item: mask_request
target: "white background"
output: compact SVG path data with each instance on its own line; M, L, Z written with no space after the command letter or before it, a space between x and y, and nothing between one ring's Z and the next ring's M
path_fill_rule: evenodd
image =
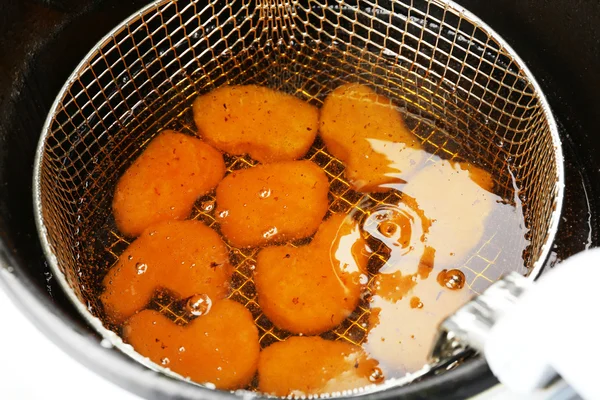
M92 372L64 353L30 323L13 304L0 287L0 313L2 320L0 327L0 342L2 346L0 353L0 400L33 400L50 399L73 400L140 400L140 398L131 394Z

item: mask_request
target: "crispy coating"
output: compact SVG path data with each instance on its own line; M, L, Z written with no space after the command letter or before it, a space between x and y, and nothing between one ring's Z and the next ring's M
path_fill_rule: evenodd
M322 224L311 243L301 247L295 247L290 245L265 248L259 253L254 277L259 303L263 312L276 326L294 333L301 333L311 335L322 333L340 324L357 307L361 290L361 278L366 282L365 270L368 259L368 249L355 222L341 214L332 216Z
M184 327L177 325L159 313L153 310L145 310L133 316L124 324L123 333L126 340L141 354L148 357L153 361L199 383L212 383L219 389L231 390L245 387L249 384L257 369L260 348L258 340L258 331L250 312L241 305L231 300L222 300L215 303L208 313L193 320Z
M489 173L470 164L438 160L417 173L405 186L402 191L415 199L419 207L432 222L427 237L427 243L436 250L436 266L453 266L469 255L480 241L484 233L486 218L496 205L498 197L492 193L493 182Z
M339 87L327 96L321 110L320 123L320 134L330 153L344 163L346 179L360 192L384 192L390 190L395 184L404 183L425 155L416 137L406 128L400 114L389 99L376 93L368 87L360 84L346 84Z
M219 185L216 192L217 214L220 218L221 232L231 244L237 247L250 247L308 237L316 231L328 208L327 196L329 185L325 173L315 164L309 161L292 161L257 166L253 168L232 172Z
M100 297L107 315L116 322L120 322L147 305L155 290L160 287L165 288L184 298L197 294L205 294L213 301L224 298L228 293L232 267L229 262L228 250L218 234L199 221L189 220L185 221L167 221L150 227L129 246L103 280L105 290Z
M126 171L117 183L113 201L113 212L118 229L125 235L134 237L140 235L149 225L168 220L180 220L188 217L197 198L205 194L214 188L226 173L222 155L215 149L198 139L177 132L166 130L155 137L143 152Z
M201 137L217 148L234 155L248 154L253 158L263 163L300 159L304 156L314 141L318 128L319 109L291 95L255 85L247 86L223 86L197 98L193 105L194 119Z
M272 344L261 352L258 369L259 373L259 390L265 393L282 397L290 395L301 396L329 393L358 388L371 384L369 377L377 367L377 361L368 358L364 351L359 347L349 343L338 341L330 341L317 337L291 337L285 341Z

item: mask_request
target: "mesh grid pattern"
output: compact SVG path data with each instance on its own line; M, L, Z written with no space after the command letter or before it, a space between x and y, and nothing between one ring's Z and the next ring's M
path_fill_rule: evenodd
M224 84L260 84L291 93L318 106L329 92L344 82L363 82L392 99L405 112L407 124L431 154L452 160L466 154L492 173L498 193L510 202L522 202L528 228L530 245L523 259L530 268L540 255L555 214L560 184L555 146L559 142L539 95L523 67L494 35L453 5L436 0L210 0L160 1L132 17L112 33L83 62L61 94L45 134L39 179L42 219L50 246L71 288L93 313L101 313L95 295L103 276L130 242L116 231L110 215L112 191L117 179L156 134L167 127L195 135L191 118L191 103L196 96ZM343 164L331 157L319 141L306 156L324 168L330 180L330 211L338 212L377 204L398 202L398 193L363 196L351 190L343 175ZM260 328L262 346L283 338L288 334L275 328L259 311L251 278L256 250L231 249L232 262L239 264L234 274L231 298L247 305ZM493 266L502 249L493 248L490 237L464 267L470 289L476 292L503 274ZM365 334L369 310L363 303L350 318L325 336L360 343ZM211 195L199 200L191 216L215 227L214 199ZM173 311L174 300L167 296L156 299L153 306L183 323L186 317ZM228 157L227 164L229 171L254 165L247 157ZM375 252L370 263L385 263L384 256Z

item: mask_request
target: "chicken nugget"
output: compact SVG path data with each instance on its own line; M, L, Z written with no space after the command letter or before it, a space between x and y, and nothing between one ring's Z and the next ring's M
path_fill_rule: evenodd
M247 247L258 246L273 242L280 242L308 237L316 231L328 208L328 195L329 185L325 173L315 164L309 161L292 161L257 166L249 169L232 172L219 185L216 192L217 210L221 226L221 232L230 243L237 247Z
M222 300L213 304L209 312L193 320L183 327L177 325L158 312L151 310L145 310L133 316L124 324L123 335L136 351L157 363L199 383L212 383L219 389L231 390L242 388L248 385L256 372L260 349L258 338L258 332L251 313L240 304L230 300Z
M330 153L344 163L346 178L358 192L384 192L390 190L395 184L404 183L424 157L425 153L422 149L416 137L407 129L399 112L389 99L376 93L368 87L360 84L346 84L337 88L327 96L321 109L320 124L320 134Z
M418 206L432 222L427 235L427 244L436 250L436 265L441 266L449 266L454 265L468 257L474 248L482 239L485 229L485 222L487 217L491 212L500 198L491 192L494 183L489 173L470 164L438 160L417 173L401 190L416 200Z
M185 221L166 221L150 227L130 245L104 278L104 293L100 296L107 316L116 322L120 322L147 305L157 288L165 288L184 298L197 294L207 295L212 301L224 298L229 290L229 282L232 272L227 248L217 233L199 221L189 220Z
M297 397L338 392L362 387L372 384L370 377L378 373L377 361L369 358L361 348L355 345L339 341L331 341L316 337L291 337L285 341L272 344L261 352L258 365L259 381L259 390L268 394L282 397L293 395Z
M246 86L223 86L197 98L193 105L194 119L201 137L218 149L234 155L248 154L256 160L265 163L298 159L304 156L314 141L318 128L319 109L291 95L255 85Z
M117 183L112 206L117 228L125 235L134 237L140 235L148 226L162 221L184 219L188 217L197 198L205 194L214 188L226 173L222 154L201 140L177 132L166 130L155 137L143 152L125 172Z
M259 253L254 277L259 303L263 312L276 326L294 333L301 333L311 335L322 333L340 324L356 307L359 301L362 283L366 283L367 278L364 274L368 260L368 249L356 223L342 214L332 216L322 224L311 243L301 247L294 247L290 245L265 248Z

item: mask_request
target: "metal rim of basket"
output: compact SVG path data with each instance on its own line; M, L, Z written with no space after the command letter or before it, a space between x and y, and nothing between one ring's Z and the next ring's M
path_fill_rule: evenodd
M213 390L210 384L199 384L151 361L134 350L132 346L126 343L114 332L105 328L101 320L92 314L78 298L68 283L66 277L60 269L57 258L52 250L42 213L41 180L41 167L45 146L53 119L66 93L81 71L86 65L87 61L119 31L134 18L154 8L171 2L171 0L156 0L132 14L103 36L85 56L70 75L56 97L49 111L43 126L36 151L34 162L33 187L33 197L35 221L42 248L52 272L69 299L88 324L98 332L103 338L101 345L105 347L115 347L128 356L145 366L173 378L179 379L203 389ZM548 229L546 242L541 246L539 258L535 261L527 278L534 281L542 272L557 231L563 204L564 188L564 171L562 147L557 125L545 95L537 81L525 63L505 40L481 19L452 0L432 0L432 2L452 8L490 34L513 59L526 76L534 89L549 126L555 155L557 181L555 186L556 192L556 202ZM396 387L405 385L433 371L443 363L434 365L426 364L422 369L399 378L388 378L382 383L348 391L329 394L329 396L358 396L380 392ZM242 389L230 392L236 397L251 398L265 395ZM449 370L455 363L445 363Z

